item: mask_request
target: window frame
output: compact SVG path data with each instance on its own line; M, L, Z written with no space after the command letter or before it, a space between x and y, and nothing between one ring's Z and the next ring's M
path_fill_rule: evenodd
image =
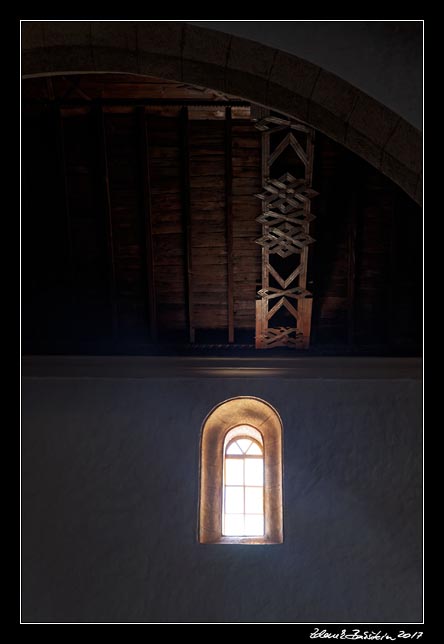
M216 406L208 415L203 424L201 435L199 513L198 539L201 544L283 544L283 510L282 443L283 439L282 422L277 411L267 402L255 397L237 397L225 401ZM223 495L224 478L223 473L225 455L225 437L229 431L242 425L247 425L258 431L263 437L264 475L264 535L252 537L248 536L223 536L222 531Z

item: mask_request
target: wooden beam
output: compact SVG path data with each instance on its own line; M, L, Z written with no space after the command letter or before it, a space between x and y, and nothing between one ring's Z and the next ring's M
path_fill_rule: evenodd
M233 219L232 196L232 112L231 107L227 107L225 111L225 202L226 224L227 262L227 297L228 331L228 343L234 343L234 286L233 263Z
M311 327L313 303L313 298L307 298L299 301L298 305L301 315L301 319L300 327L303 334L303 348L308 349L310 345L311 337ZM315 131L310 129L307 131L306 148L307 163L305 169L305 180L310 187L312 186L313 178L314 151ZM304 247L300 260L302 265L301 270L301 275L299 281L299 285L303 288L307 289L308 256L309 247ZM305 232L309 233L310 224L308 223L304 228Z
M397 332L398 328L397 319L397 313L398 309L397 302L397 293L396 289L398 282L397 278L399 269L398 258L398 229L399 197L398 193L391 192L391 208L389 228L389 274L387 288L387 314L386 318L387 326L387 343L392 351L397 348Z
M266 329L265 321L268 310L268 303L264 298L260 298L259 305L256 300L256 327L255 348L259 349L264 347L263 333ZM270 133L267 131L262 131L261 136L261 155L262 177L262 185L264 187L270 176L269 155L270 157ZM261 248L261 288L268 288L269 284L269 274L268 267L270 263L268 250L263 245ZM263 236L268 234L269 228L265 223L262 227ZM263 201L261 206L263 214L265 211L265 204ZM267 109L264 115L269 116L270 112ZM257 320L257 315L260 315L260 321Z
M54 90L52 77L47 77L46 80L46 88L49 102L50 101L54 101L55 99L55 95Z
M186 314L188 330L188 334L190 343L195 343L195 333L193 311L192 249L191 246L192 241L191 228L190 189L189 150L189 130L188 107L182 107L180 114L181 171L182 189L182 209L183 227L184 251L186 278Z
M141 208L143 235L143 251L145 263L147 288L149 336L152 342L157 341L157 319L156 298L154 274L154 255L153 250L151 196L149 164L149 153L147 123L147 117L145 107L137 107L137 120L139 147L139 153L140 173L142 193Z
M263 298L259 299L256 299L255 304L255 348L258 349L262 347L262 324L263 316L262 312L263 306Z
M106 233L107 247L109 298L112 320L112 334L114 341L118 337L118 312L116 292L116 283L115 264L113 234L109 185L109 178L107 152L106 134L103 109L102 106L96 106L96 118L98 138L98 158L100 171L103 211L103 221Z
M52 98L41 98L23 97L23 102L27 104L41 104L54 103L63 106L82 106L86 105L95 106L118 106L122 105L133 106L189 106L228 107L226 106L241 107L249 107L250 103L247 101L233 99L229 100L194 99L178 98L129 98L125 97L119 98L96 98L90 99L85 94L85 98L62 98L58 99Z
M301 348L308 349L310 344L311 330L311 322L312 314L313 298L304 298L299 300L298 301L298 311L300 315L298 322L298 329L302 332L303 336L301 340Z
M315 135L315 131L310 129L307 133L306 150L306 154L308 162L306 165L305 174L305 179L308 185L312 187L313 177L314 149Z
M348 220L348 261L347 294L347 343L350 350L352 350L354 345L355 331L355 307L356 275L356 250L357 228L357 210L358 206L357 189L357 183L359 179L353 167L350 167L349 174L350 180L349 184L350 188L348 209L349 213Z
M59 170L65 220L67 251L68 270L70 285L71 305L74 305L75 297L75 274L72 237L72 231L68 193L67 172L65 150L65 139L63 125L63 119L60 108L55 108L54 113L58 166Z

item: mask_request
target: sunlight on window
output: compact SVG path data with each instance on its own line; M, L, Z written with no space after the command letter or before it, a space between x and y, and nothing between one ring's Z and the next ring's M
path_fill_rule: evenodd
M249 426L240 426L229 431L225 440L224 460L223 513L223 536L264 536L264 470L263 443L261 433Z

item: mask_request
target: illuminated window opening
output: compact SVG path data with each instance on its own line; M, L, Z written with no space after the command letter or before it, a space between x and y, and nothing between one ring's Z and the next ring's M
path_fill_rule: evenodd
M264 536L264 466L263 441L260 432L249 426L239 426L229 431L225 437L224 446L224 473L222 532L223 536Z
M205 544L278 544L283 542L282 435L282 423L276 410L265 401L252 397L240 397L228 400L215 407L208 415L203 425L201 437L199 513L199 542Z

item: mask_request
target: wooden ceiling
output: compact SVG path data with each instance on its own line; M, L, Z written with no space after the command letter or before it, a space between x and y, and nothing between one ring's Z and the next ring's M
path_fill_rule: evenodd
M261 248L254 242L261 235L259 200L254 196L262 187L260 132L256 129L250 105L204 88L134 76L85 74L29 79L22 84L22 239L23 346L26 353L150 353L199 351L254 351L255 303L261 284ZM316 133L313 186L320 196L313 200L314 220L309 231L316 241L309 249L308 282L313 298L310 353L323 354L419 355L421 346L421 216L419 207L385 177L332 140ZM234 343L228 342L229 298L233 297ZM227 236L227 204L232 208L231 241ZM194 328L194 341L190 344L190 328ZM228 273L234 276L230 287Z

